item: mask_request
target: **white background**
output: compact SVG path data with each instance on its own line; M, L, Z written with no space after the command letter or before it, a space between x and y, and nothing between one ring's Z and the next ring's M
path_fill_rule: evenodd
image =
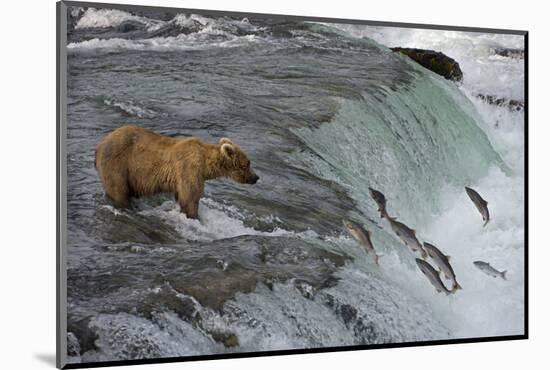
M5 369L30 369L53 368L55 355L55 140L55 2L51 0L3 1L0 25L2 42L0 91L2 95L0 109L0 213L1 217L0 320L0 366ZM323 369L361 368L382 369L402 367L413 369L429 367L451 369L485 368L498 369L540 368L548 366L548 346L550 312L548 286L549 245L545 237L549 182L548 165L550 125L545 113L549 112L550 19L544 2L510 1L475 1L337 0L324 2L312 0L229 0L178 1L174 0L110 0L115 3L126 2L136 4L313 16L529 30L530 84L529 96L530 118L529 234L530 238L530 340L522 341L347 352L139 366L131 369L273 369L297 367Z

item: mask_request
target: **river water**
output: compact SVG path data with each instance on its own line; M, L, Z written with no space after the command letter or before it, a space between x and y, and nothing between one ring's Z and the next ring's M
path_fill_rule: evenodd
M523 111L486 103L479 93L523 101L523 60L494 54L499 47L522 49L523 37L384 28L247 18L217 18L191 14L129 13L118 10L71 8L68 43L68 351L71 362L82 362L385 343L522 334L524 314L524 222ZM242 185L223 179L207 182L197 221L185 218L170 193L135 199L129 209L116 209L105 196L94 166L94 149L100 138L123 124L134 124L176 137L196 136L209 143L228 136L245 150L261 180L256 185ZM386 193L389 213L416 230L419 237L449 254L463 290L451 296L438 294L414 264L414 257L379 216L367 190L369 186ZM449 82L388 49L392 46L424 47L443 51L462 64L464 83ZM357 220L372 232L373 244L381 255L380 268L345 231L341 220ZM486 228L462 187L473 186L488 200L492 219ZM508 271L508 281L491 279L472 265L479 258Z

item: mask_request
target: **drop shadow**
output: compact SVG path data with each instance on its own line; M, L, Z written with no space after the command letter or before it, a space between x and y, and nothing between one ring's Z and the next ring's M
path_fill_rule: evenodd
M51 354L47 353L49 354L34 354L34 357L44 363L53 367L56 367L56 356L55 354Z

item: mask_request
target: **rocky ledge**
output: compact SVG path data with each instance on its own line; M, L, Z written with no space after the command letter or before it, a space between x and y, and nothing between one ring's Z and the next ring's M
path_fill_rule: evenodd
M493 50L495 54L503 57L515 59L524 59L525 53L523 49L505 48L497 48Z
M401 53L409 57L424 67L440 75L446 79L454 81L462 81L463 75L458 62L442 53L432 50L396 47L391 49L392 51Z
M511 99L504 98L492 95L478 94L477 97L489 104L507 108L511 111L522 111L524 108L524 102L519 100Z

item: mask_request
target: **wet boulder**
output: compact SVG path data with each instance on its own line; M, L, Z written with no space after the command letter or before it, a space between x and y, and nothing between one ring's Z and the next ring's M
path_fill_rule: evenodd
M74 29L76 25L82 16L83 16L87 9L86 7L69 7L67 13L67 28L69 31Z
M453 81L461 81L463 77L463 73L461 70L458 62L442 53L432 50L396 47L391 49L392 51L400 53L409 57L424 67L440 75L446 79Z
M125 20L118 25L117 30L118 32L125 33L136 31L143 30L147 27L144 23L130 19L129 20Z
M524 59L524 50L522 49L508 48L495 48L494 51L495 55L497 55L508 58L515 59Z
M520 100L506 98L493 95L479 94L478 93L477 97L489 104L509 109L511 111L522 111L524 108L524 102Z

